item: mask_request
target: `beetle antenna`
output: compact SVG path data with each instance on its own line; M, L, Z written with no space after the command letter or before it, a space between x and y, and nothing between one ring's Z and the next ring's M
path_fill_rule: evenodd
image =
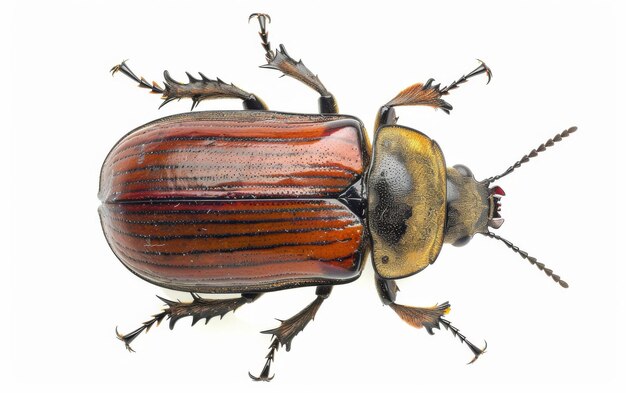
M559 275L555 274L552 269L547 268L544 264L540 262L535 258L531 256L526 252L520 249L509 241L491 232L484 233L480 233L484 235L494 239L499 240L505 244L509 248L518 254L524 259L526 259L533 265L537 266L538 269L545 272L548 277L550 277L563 288L568 288L569 286L565 281L561 279Z
M567 137L572 133L574 133L577 129L577 127L570 127L562 132L557 134L552 138L548 139L546 142L541 144L538 148L534 149L528 154L523 156L521 159L511 166L505 171L497 176L493 176L485 180L488 184L503 177L511 173L522 165L530 160L530 158L536 157L539 153L545 151L549 147L553 146L556 142L560 142L563 138Z

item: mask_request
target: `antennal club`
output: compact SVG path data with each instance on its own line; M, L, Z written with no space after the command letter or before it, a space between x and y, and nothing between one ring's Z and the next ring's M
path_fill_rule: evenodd
M520 249L509 241L491 232L485 233L480 233L491 238L499 240L505 244L509 248L518 254L524 259L527 259L531 264L536 266L540 270L545 272L548 277L550 277L562 287L567 288L570 286L565 281L561 279L559 275L555 274L552 269L547 268L544 264L540 262L535 258L531 256L526 252Z

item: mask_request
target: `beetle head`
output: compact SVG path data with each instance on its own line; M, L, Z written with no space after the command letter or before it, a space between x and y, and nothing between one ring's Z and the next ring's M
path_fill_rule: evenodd
M506 194L500 187L496 186L489 188L489 183L477 181L469 168L463 165L456 165L451 168L447 168L447 213L445 242L458 246L466 245L476 233L488 233L488 227L499 228L504 222L500 215L500 198Z
M501 187L490 185L495 181L508 175L531 159L576 131L577 127L570 127L554 136L520 159L499 175L490 177L480 182L476 181L471 171L463 165L457 165L452 168L447 168L447 209L445 242L458 246L466 245L476 233L498 240L542 271L562 287L567 288L568 284L550 269L511 242L491 232L488 227L498 229L504 221L500 215L500 198L505 195Z

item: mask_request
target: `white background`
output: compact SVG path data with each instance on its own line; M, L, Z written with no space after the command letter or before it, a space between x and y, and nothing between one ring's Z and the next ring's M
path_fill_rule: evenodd
M3 35L11 45L4 60L3 95L10 119L2 128L2 226L4 299L1 320L5 329L3 350L10 390L142 391L190 389L215 392L239 386L247 391L353 387L391 390L514 391L614 390L620 385L616 370L623 365L623 274L618 274L619 216L623 203L622 140L618 146L617 91L625 70L616 57L625 49L615 25L625 14L610 2L543 1L539 2L343 2L308 1L220 2L106 1L13 2L3 13ZM358 116L371 129L377 109L407 85L433 77L445 85L474 68L479 57L491 67L495 76L487 87L483 75L472 80L446 98L455 108L450 116L428 108L401 108L399 122L427 133L440 143L449 165L464 162L480 179L501 172L527 152L566 127L577 124L579 131L499 182L508 194L503 200L504 226L498 231L560 274L572 286L565 291L497 241L478 236L464 248L445 247L435 265L400 283L399 303L426 306L449 300L453 306L449 319L477 344L487 339L489 351L472 366L465 365L472 355L445 330L430 336L405 324L378 301L369 264L358 282L337 288L310 325L294 341L291 353L278 352L272 384L252 384L245 373L259 373L270 337L257 333L296 313L314 298L312 287L270 294L221 320L191 328L187 320L180 321L172 333L163 325L134 341L135 354L128 354L114 336L115 325L127 333L162 306L154 294L188 299L188 295L162 291L130 274L111 253L101 232L97 212L98 175L103 158L118 139L130 129L161 116L187 111L191 102L172 103L157 112L160 101L120 74L111 79L108 69L125 58L136 73L160 81L163 68L182 81L185 71L201 71L258 94L275 110L315 112L316 93L275 71L257 69L264 61L255 23L247 24L248 14L261 11L271 14L270 39L274 47L283 42L293 57L302 58L339 100L341 112ZM239 109L239 101L202 102L200 109Z

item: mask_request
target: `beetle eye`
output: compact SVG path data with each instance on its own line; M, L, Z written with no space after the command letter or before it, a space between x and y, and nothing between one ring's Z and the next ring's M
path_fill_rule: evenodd
M471 237L469 236L465 236L460 238L453 243L453 246L457 247L461 247L467 244L468 244L471 239Z
M473 177L473 174L471 170L466 166L461 164L458 164L453 166L462 176L467 177Z

